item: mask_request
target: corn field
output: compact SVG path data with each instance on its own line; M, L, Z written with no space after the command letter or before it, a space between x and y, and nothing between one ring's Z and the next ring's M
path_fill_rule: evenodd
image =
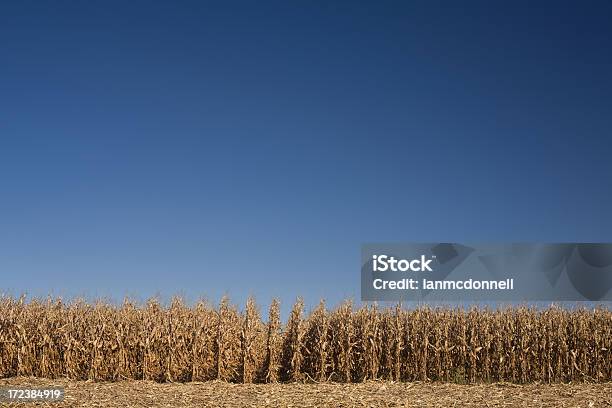
M359 382L375 379L398 381L438 381L463 383L505 381L518 383L539 382L607 382L612 380L612 311L606 308L568 310L554 307L541 310L527 308L483 309L420 308L416 309L382 308L372 305L356 308L348 301L329 311L323 301L306 315L301 299L294 304L286 324L281 323L279 301L272 302L267 316L263 319L254 299L249 299L242 312L225 297L216 307L202 301L190 307L177 297L167 307L152 299L142 306L128 300L119 306L102 302L92 304L82 301L66 303L58 299L26 301L22 298L2 297L0 301L0 377L27 376L101 381L131 379L177 382L220 380L230 382Z

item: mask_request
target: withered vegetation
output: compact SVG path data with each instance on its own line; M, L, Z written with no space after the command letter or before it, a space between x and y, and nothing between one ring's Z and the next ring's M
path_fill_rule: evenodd
M323 301L306 315L302 299L297 300L285 325L281 322L279 301L273 300L265 321L254 299L249 299L243 312L224 298L217 307L204 302L189 307L178 297L166 306L153 299L142 305L126 300L122 305L77 301L66 303L58 299L34 300L26 302L24 298L2 297L0 301L0 377L28 376L101 381L140 379L161 382L180 382L218 380L243 383L309 382L361 382L369 380L416 381L436 381L466 383L501 381L519 383L608 382L612 380L612 311L605 308L568 310L554 307L540 310L524 307L500 309L420 308L416 309L386 308L370 305L356 309L349 301L330 311Z

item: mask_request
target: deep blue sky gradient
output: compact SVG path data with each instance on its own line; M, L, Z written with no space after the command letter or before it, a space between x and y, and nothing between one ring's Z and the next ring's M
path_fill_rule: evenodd
M359 244L380 241L612 241L612 2L293 2L13 1L0 4L0 288L13 293L106 296L120 299L127 294L143 299L154 294L204 296L215 301L225 292L240 302L251 293L264 305L275 295L288 304L299 294L311 305L323 296L332 304L346 297L359 298Z

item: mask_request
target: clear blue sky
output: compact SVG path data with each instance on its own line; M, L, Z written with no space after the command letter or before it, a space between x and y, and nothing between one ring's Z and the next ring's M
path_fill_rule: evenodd
M121 299L126 293L141 298L178 293L217 300L225 292L237 301L252 293L265 306L273 295L288 303L301 294L310 305L323 296L332 304L345 297L359 298L359 251L362 242L391 241L612 241L612 6L610 2L295 2L13 1L0 4L0 289L14 293L105 296Z

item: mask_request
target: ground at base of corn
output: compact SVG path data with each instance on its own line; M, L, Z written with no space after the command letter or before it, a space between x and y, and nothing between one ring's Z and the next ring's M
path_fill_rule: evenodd
M149 407L154 408L179 407L335 407L509 407L526 406L549 407L612 407L612 383L588 384L537 384L521 385L501 383L466 385L422 382L406 383L371 381L355 384L330 383L238 384L215 381L196 383L158 383L150 381L90 382L60 379L56 380L17 377L0 380L0 387L43 387L56 386L65 387L65 398L63 402L51 405L57 408L74 407ZM31 407L32 403L12 404L12 407Z

